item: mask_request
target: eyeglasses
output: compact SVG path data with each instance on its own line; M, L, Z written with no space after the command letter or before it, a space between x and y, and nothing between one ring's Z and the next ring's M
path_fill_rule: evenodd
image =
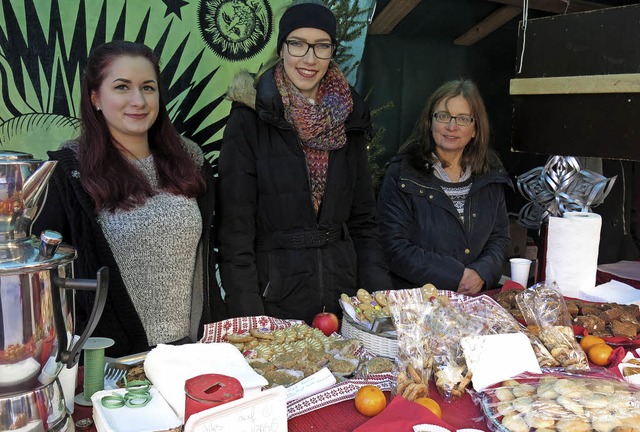
M330 43L320 43L312 44L299 40L286 40L287 49L290 55L294 57L304 57L308 53L309 49L313 50L315 56L319 59L331 59L335 50L336 46Z
M436 112L433 116L436 121L442 123L449 123L454 118L456 125L461 126L468 126L474 122L474 118L470 116L466 115L451 116L448 112L440 111L441 112Z

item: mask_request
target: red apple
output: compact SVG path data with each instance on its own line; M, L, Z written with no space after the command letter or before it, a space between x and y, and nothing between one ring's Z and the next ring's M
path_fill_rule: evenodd
M322 312L317 314L314 318L312 322L312 327L316 328L320 330L327 336L329 336L335 332L337 332L339 328L339 321L336 315L332 313L328 312Z

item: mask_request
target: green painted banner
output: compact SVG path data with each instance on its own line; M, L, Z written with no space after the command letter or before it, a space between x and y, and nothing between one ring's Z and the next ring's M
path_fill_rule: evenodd
M28 152L39 158L47 158L46 151L57 148L61 142L78 136L81 73L91 48L112 40L130 40L147 44L160 56L163 82L166 88L169 113L179 132L199 143L210 160L217 158L223 129L231 106L224 94L233 76L242 69L255 73L276 58L275 48L278 20L291 0L0 0L0 148ZM362 54L363 44L373 0L331 0L326 2L338 17L338 39L343 41L336 58L352 83Z

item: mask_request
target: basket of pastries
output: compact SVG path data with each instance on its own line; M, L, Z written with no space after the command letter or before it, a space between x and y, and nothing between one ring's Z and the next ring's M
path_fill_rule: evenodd
M363 289L359 289L355 297L350 297L345 294L341 296L340 303L344 313L341 328L341 333L345 338L359 340L368 351L376 355L394 359L397 354L397 336L392 324L389 312L388 303L389 291L381 291L370 293Z

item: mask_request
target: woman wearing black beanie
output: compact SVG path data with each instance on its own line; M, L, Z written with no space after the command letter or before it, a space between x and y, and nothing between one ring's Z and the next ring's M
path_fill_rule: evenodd
M225 130L219 162L220 191L219 232L222 281L230 317L260 315L302 319L310 323L314 315L325 310L339 314L338 300L342 292L352 297L360 287L372 291L392 288L378 239L375 216L375 202L368 165L367 146L370 136L370 115L361 98L348 84L344 75L332 60L337 47L335 18L331 10L318 3L300 3L287 9L280 20L277 46L279 61L262 75L254 89L252 77L247 74L237 77L227 96L235 101Z

